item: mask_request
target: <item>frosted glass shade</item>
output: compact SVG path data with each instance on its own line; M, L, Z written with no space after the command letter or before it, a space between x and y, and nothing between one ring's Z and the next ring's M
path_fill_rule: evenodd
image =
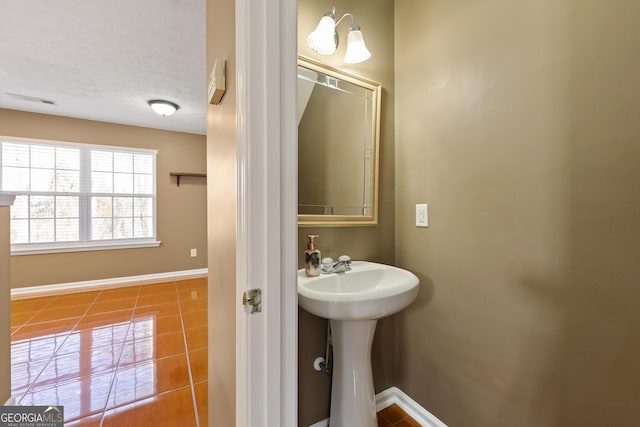
M336 51L337 45L335 26L335 22L333 16L329 15L325 15L321 19L317 27L307 38L308 45L315 51L323 55L328 55L333 53Z
M348 64L356 64L365 61L371 57L371 54L366 47L359 27L352 27L349 31L348 36L346 53L344 61Z
M175 113L179 106L176 104L168 101L160 100L152 100L148 102L153 111L162 116L169 116Z

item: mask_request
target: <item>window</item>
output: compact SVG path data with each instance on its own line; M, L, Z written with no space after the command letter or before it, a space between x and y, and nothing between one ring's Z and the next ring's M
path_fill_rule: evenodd
M147 246L158 246L156 239L156 218L155 161L156 151L127 148L0 137L0 191L16 194L16 199L11 211L11 241L13 254Z

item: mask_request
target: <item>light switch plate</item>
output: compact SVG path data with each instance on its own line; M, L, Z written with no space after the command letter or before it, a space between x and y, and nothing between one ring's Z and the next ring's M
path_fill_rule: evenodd
M193 257L197 257L197 250L198 249L194 248L190 250L190 256Z
M416 204L416 227L428 227L428 204Z

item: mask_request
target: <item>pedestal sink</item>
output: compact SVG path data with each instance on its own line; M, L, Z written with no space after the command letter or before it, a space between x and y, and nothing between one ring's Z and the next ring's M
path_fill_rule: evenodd
M377 427L377 423L371 363L371 350L377 319L391 315L407 307L417 297L419 280L413 273L396 267L371 262L355 261L351 263L352 270L342 273L323 274L317 277L306 277L303 270L298 271L298 302L300 307L313 314L330 320L333 340L333 366L330 427Z

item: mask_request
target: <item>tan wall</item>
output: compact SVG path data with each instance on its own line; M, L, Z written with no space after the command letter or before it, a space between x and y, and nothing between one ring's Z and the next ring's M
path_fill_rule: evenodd
M10 207L0 203L0 379L0 405L4 404L11 395L11 332L10 281L11 277L10 266Z
M303 253L306 247L307 234L320 234L319 245L323 257L328 256L335 258L342 254L348 254L355 260L365 260L394 264L394 143L393 14L393 0L348 0L336 5L338 14L349 12L355 15L356 21L362 29L367 47L372 53L372 58L364 63L347 66L343 61L346 44L346 36L350 21L347 17L338 28L341 42L336 53L330 56L321 56L312 51L306 43L306 37L315 27L320 19L330 8L332 4L315 0L300 0L298 4L298 53L331 66L382 83L380 154L380 168L379 225L375 227L331 228L299 228L299 267L304 265ZM327 376L313 370L313 359L325 353L326 321L299 309L299 426L307 426L327 417L329 413L330 382ZM376 392L394 385L393 377L394 355L391 349L394 338L394 317L378 322L372 357Z
M203 268L207 267L206 222L206 185L203 179L184 178L178 188L169 173L173 171L188 172L205 172L205 136L55 116L0 109L0 135L106 145L157 149L157 238L162 242L161 247L17 256L12 256L12 288L146 274ZM198 249L198 257L190 258L190 248Z
M227 91L219 105L209 105L207 113L207 164L208 184L207 203L208 207L209 265L209 341L212 345L208 358L209 373L208 386L208 419L211 426L235 426L235 347L235 312L237 301L235 297L236 275L236 207L237 203L236 154L236 140L235 17L233 0L207 0L207 44L207 77L212 69L215 58L226 59L226 81Z
M640 166L640 123L638 112L640 61L640 3L635 0L604 2L586 0L515 2L484 0L476 2L405 0L396 3L396 264L415 272L422 282L418 300L398 318L396 373L400 388L450 426L640 426L640 287ZM431 216L428 230L414 227L414 204L429 202Z

